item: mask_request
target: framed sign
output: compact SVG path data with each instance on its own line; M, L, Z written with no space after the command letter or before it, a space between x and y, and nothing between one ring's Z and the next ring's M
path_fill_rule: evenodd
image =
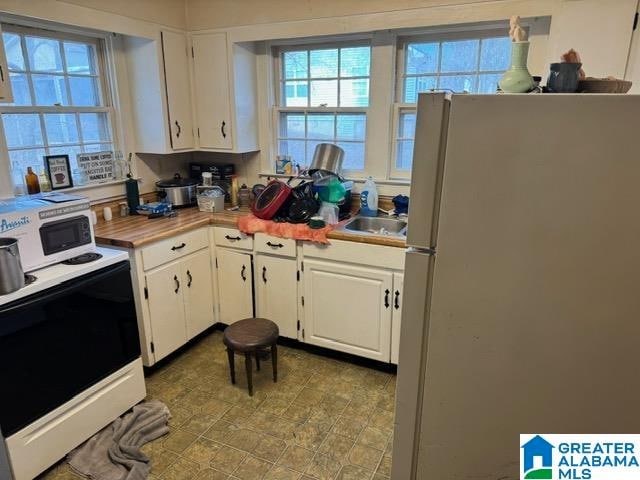
M73 185L69 160L69 156L65 154L66 155L47 155L44 157L46 169L50 180L52 190L62 189L72 187Z
M89 184L102 183L115 180L115 162L113 152L109 151L101 152L77 154L77 161L78 167L83 181Z

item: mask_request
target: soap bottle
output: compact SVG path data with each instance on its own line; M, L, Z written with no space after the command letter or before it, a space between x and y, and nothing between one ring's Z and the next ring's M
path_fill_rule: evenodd
M373 217L377 216L378 208L378 199L377 186L370 175L365 182L363 190L360 194L360 215L369 217Z
M32 167L27 167L27 174L25 177L27 188L28 195L40 193L40 187L39 183L38 176L33 172Z

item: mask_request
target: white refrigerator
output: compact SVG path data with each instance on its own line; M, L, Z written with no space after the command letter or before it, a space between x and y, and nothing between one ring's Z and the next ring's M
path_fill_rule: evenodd
M449 95L436 93L419 95L412 176L398 375L392 480L519 479L519 433L640 433L640 180L640 95Z

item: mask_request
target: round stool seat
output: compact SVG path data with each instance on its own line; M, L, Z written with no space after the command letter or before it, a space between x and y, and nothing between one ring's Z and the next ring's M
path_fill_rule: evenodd
M273 321L262 318L248 318L236 322L227 327L224 332L223 339L225 345L235 351L240 352L250 352L265 348L275 344L279 336L279 331L278 327Z

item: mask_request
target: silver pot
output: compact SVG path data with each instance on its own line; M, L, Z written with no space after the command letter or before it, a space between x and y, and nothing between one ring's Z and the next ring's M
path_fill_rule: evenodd
M170 203L175 207L182 207L195 205L197 198L196 188L198 181L194 179L186 179L181 177L180 174L176 173L173 179L156 181L156 187L160 198Z
M4 295L20 289L25 285L25 279L23 270L21 264L18 246L18 240L14 238L0 238L0 295Z
M326 143L319 143L316 147L311 165L308 173L313 174L318 171L322 172L326 172L338 175L342 175L342 166L344 154L344 150L340 147L334 144Z

